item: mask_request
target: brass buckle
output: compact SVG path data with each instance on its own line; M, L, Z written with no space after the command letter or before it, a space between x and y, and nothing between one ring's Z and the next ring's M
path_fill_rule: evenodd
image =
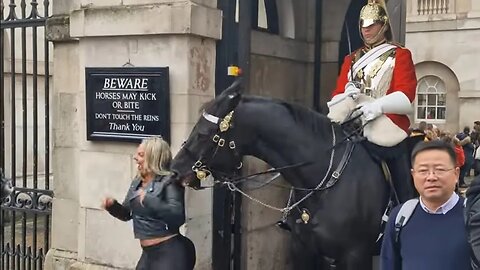
M224 139L220 139L218 142L218 146L223 147L225 144L225 140Z

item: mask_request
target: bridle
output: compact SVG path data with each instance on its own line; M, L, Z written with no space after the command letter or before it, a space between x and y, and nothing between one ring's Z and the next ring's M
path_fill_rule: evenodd
M232 122L234 111L232 110L222 119L206 112L202 112L202 117L209 122L218 125L218 129L211 139L211 141L214 147L204 151L200 154L199 158L196 158L194 153L190 150L186 144L182 145L187 154L193 159L197 159L193 166L191 168L198 180L203 181L210 175L211 175L213 170L208 166L213 161L219 150L224 149L228 149L233 152L234 159L237 165L234 172L237 173L243 167L242 158L238 151L234 140L230 139L232 127ZM218 171L214 171L223 175L228 175L229 173Z

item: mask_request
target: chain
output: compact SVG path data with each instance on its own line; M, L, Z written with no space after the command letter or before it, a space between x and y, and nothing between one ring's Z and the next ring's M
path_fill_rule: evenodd
M270 205L261 201L260 200L249 195L237 187L234 183L230 182L223 182L229 188L229 190L239 192L240 194L254 202L259 204L265 207L273 210L282 212L284 216L287 216L289 212L314 194L314 192L319 190L324 183L328 177L332 168L335 151L335 148L333 147L330 157L329 166L325 175L318 185L313 189L306 195L301 199L289 207L290 201L290 197L286 207L280 208ZM336 142L336 136L335 131L333 125L331 126L332 132L332 145L335 146ZM291 193L292 196L292 190Z
M292 199L294 195L294 191L293 186L290 190L289 198L287 204L286 208L290 207L290 204ZM284 223L287 219L289 212L285 211L282 216L282 221L284 221Z

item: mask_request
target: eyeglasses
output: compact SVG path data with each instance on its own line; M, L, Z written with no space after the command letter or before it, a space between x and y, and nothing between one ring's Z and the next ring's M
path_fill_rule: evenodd
M418 170L413 170L414 172L420 176L425 177L430 175L430 173L432 173L436 176L440 176L439 177L446 175L449 171L456 169L454 168L447 169L443 168L434 168L431 170L427 168L423 168Z

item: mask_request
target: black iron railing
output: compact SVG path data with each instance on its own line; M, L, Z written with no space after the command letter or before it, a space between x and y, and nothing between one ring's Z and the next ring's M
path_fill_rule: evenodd
M0 270L23 269L43 269L44 257L50 246L51 202L54 194L50 189L50 94L49 43L45 36L45 24L49 14L49 1L25 0L0 0L0 32L0 167L5 169L7 177L11 178L16 190L0 204Z

